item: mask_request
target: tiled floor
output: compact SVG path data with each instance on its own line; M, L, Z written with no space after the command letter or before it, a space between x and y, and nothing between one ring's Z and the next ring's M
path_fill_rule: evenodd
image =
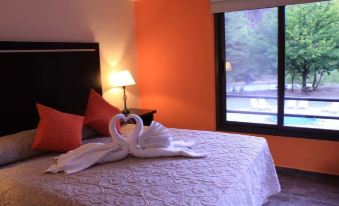
M326 175L314 173L304 172L304 171L281 168L277 168L277 171L281 186L282 190L281 192L269 198L269 201L263 206L339 206L339 176Z

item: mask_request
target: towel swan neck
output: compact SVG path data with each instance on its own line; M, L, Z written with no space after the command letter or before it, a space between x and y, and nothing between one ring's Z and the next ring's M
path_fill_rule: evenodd
M122 114L117 114L111 119L108 126L109 132L111 136L113 144L117 143L121 145L123 150L127 150L128 153L128 143L125 139L118 131L116 125L117 125L117 121L120 120L127 121L128 119ZM134 132L136 132L135 130Z
M132 147L136 147L138 144L138 140L140 136L143 132L144 127L143 126L143 121L139 116L134 114L131 114L127 117L130 118L131 118L135 120L136 124L136 129L135 127L134 131L131 136L131 141L129 146L130 148Z

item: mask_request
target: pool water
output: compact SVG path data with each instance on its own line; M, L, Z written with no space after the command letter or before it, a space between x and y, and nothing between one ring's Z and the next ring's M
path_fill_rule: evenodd
M318 120L315 118L298 117L284 117L284 125L303 125L316 123ZM270 117L271 121L276 122L277 122L277 117L275 116Z

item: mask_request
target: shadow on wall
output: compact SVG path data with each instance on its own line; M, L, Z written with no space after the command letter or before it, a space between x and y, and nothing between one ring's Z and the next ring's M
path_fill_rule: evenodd
M53 1L35 0L31 1L9 0L1 0L0 15L0 40L21 41L79 41L90 42L94 40L94 34L88 26L88 21L84 18L83 13L76 4L76 1L68 1L64 0L58 1Z
M0 41L35 41L96 42L100 42L101 74L101 80L104 92L109 88L107 78L113 70L129 69L135 77L135 46L134 7L133 2L123 0L119 1L105 0L96 1L88 0L60 0L56 1L34 0L27 1L15 0L2 0L0 8ZM138 105L138 89L133 87L130 91L134 95L130 95L129 99L130 105ZM113 94L104 95L112 104L118 104L120 101L120 97Z

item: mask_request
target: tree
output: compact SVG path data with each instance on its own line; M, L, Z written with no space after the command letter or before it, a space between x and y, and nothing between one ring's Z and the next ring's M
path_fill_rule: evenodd
M227 61L231 62L233 70L228 76L227 80L231 79L235 81L242 81L246 83L250 83L259 79L263 75L274 75L277 71L277 9L259 9L255 10L234 12L225 13L225 29L226 57Z
M309 78L312 78L312 88L316 90L325 74L329 74L333 70L338 69L339 51L338 53L339 39L339 9L338 2L334 1L325 2L305 4L286 7L286 39L285 43L286 49L286 73L292 75L292 86L295 75L301 75L302 83L302 91L304 92L308 91L307 84Z

